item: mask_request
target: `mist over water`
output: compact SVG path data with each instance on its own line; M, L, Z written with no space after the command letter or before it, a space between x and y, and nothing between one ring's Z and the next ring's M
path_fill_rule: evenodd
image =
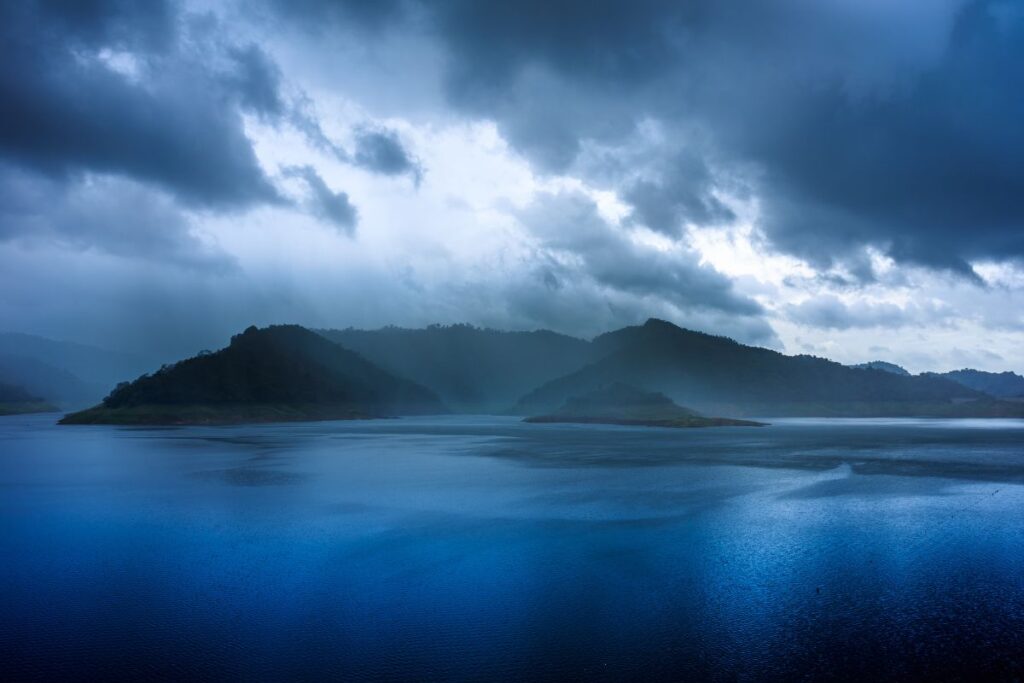
M96 677L114 670L126 676L389 679L687 679L755 680L1021 677L1024 635L1024 420L777 420L769 427L690 430L524 424L512 418L457 417L209 428L58 427L44 415L0 418L0 656L11 679Z

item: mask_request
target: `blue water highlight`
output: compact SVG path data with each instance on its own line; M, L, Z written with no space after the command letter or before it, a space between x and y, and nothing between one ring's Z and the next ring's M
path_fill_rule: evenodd
M204 428L57 427L53 415L0 417L0 659L10 680L129 677L388 680L581 680L1008 679L1024 676L1024 427L1022 421L865 420L774 420L771 427L679 430L591 425L531 425L503 417L459 417Z

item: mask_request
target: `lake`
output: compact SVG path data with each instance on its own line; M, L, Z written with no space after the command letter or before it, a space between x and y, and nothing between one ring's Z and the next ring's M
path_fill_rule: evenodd
M1024 675L1024 420L774 420L770 427L686 430L588 425L532 425L501 417L453 417L205 428L57 427L54 415L0 417L0 654L6 680L130 677L388 680L576 680L1013 679Z

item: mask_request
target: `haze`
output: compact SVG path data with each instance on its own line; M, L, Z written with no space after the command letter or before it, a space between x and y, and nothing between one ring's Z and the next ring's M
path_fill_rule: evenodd
M1024 96L1024 12L1016 2L628 2L495 3L394 0L373 2L17 2L0 9L0 328L172 358L219 346L245 326L285 322L325 328L465 322L505 329L548 328L583 337L652 317L792 353L811 353L850 363L879 358L920 370L1024 369L1024 318L1017 303L1024 289Z

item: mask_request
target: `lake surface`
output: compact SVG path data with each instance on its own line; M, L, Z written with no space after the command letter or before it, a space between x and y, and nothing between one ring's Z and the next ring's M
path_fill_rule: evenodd
M45 415L0 418L0 659L5 680L120 677L440 680L576 680L1013 679L1024 675L1024 421L775 420L771 427L679 430L602 426L528 425L509 418L465 417L206 428L58 427Z

